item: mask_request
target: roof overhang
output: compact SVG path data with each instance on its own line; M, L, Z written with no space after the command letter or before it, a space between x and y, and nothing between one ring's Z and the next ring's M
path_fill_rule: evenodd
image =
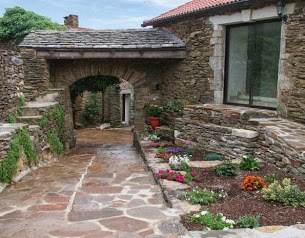
M87 49L81 50L65 50L43 49L36 49L36 53L38 57L49 59L94 59L117 58L150 59L182 59L186 58L186 48L175 49L175 50L170 49L154 50L146 49L128 51L116 50L107 50L99 51L85 50Z

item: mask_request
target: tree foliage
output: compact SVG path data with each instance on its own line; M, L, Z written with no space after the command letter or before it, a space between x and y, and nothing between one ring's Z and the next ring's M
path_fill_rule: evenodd
M120 83L119 79L115 77L109 76L89 76L91 77L84 78L79 80L70 86L70 90L72 102L74 103L77 96L82 96L83 92L85 91L94 92L92 93L101 92L105 92L108 86Z
M35 13L31 11L27 11L20 7L17 6L13 8L7 8L2 18L0 18L0 38L11 38L23 36L27 34L32 31L39 30L63 30L67 28L57 23L52 22L50 19Z

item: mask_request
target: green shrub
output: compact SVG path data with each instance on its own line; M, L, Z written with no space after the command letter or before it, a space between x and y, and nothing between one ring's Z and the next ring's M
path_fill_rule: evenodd
M205 157L204 155L204 160L207 161L218 161L216 160L220 161L223 160L222 156L218 154L214 153L208 153Z
M254 171L256 170L260 170L260 166L258 160L251 155L246 155L248 156L243 156L242 160L239 165L241 169L246 170Z
M256 228L260 226L259 221L260 217L259 215L255 217L250 215L245 215L245 216L238 218L240 219L235 220L235 223L238 227L243 228L252 228L250 229Z
M13 114L9 114L7 118L6 122L11 123L16 123L16 116Z
M89 98L85 105L85 107L82 113L82 114L84 118L88 123L93 124L97 123L100 119L101 106L96 93L91 93L93 94L90 94Z
M46 117L42 117L40 121L39 122L39 126L43 128L44 128L49 125L49 119Z
M278 181L278 176L276 174L272 174L270 175L264 176L264 181L269 184L270 184L276 181L277 179Z
M263 197L267 200L271 200L280 202L285 204L286 205L290 205L294 207L295 208L299 206L305 207L305 192L302 192L296 185L292 185L290 179L287 178L283 179L282 184L279 183L279 181L275 181L268 186L268 187L263 189Z
M215 192L211 190L205 189L207 188L203 189L196 187L198 188L193 189L193 191L183 194L180 195L179 194L178 199L182 200L187 201L192 204L198 204L202 205L205 204L209 204L219 198L224 198L227 194L223 191L219 192Z
M63 143L61 142L57 132L55 131L49 131L47 134L49 145L50 143L50 150L52 154L58 154L56 155L62 154L64 150Z
M37 165L37 155L35 150L34 149L28 130L23 129L18 131L17 132L12 138L9 150L8 150L7 154L2 162L1 161L0 168L0 181L8 183L10 182L17 171L18 167L18 162L21 156L24 154L27 160L27 164L30 168L33 164Z
M227 219L222 215L224 214L219 213L215 215L212 214L206 211L203 211L195 214L191 217L191 221L197 223L201 224L204 226L204 230L221 230L225 229L232 228L235 223L233 220Z
M230 161L227 161L223 164L219 165L215 167L215 171L217 175L224 176L235 176L239 174L238 164L234 164Z
M17 111L17 115L20 116L22 115L23 110L22 106L23 107L25 103L25 99L24 95L20 95L18 98Z
M167 107L168 111L173 112L177 112L178 114L178 116L183 116L184 105L177 100L174 99L174 100L169 101L167 105Z

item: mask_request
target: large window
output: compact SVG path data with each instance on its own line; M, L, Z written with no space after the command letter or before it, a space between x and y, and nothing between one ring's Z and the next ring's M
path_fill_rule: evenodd
M225 103L245 105L248 105L256 107L268 107L275 108L277 104L277 90L278 72L280 48L281 22L279 21L273 21L273 22L251 23L253 24L231 26L227 28L227 41L226 64L225 100Z

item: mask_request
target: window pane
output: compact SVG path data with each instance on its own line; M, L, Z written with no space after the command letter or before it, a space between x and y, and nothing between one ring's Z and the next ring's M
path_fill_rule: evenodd
M228 63L227 68L228 72L227 79L227 101L233 103L249 104L249 95L247 87L247 70L248 48L248 26L243 26L241 27L231 28L229 34L229 47L228 51L229 53L227 63Z
M277 107L277 91L278 71L280 48L281 22L266 22L264 23L256 23L247 25L228 28L228 45L226 85L226 102L257 106L272 107Z
M276 107L277 99L276 101L277 95L278 69L279 62L280 46L281 22L271 22L273 23L258 24L256 25L255 34L255 48L253 60L253 105L273 107Z

